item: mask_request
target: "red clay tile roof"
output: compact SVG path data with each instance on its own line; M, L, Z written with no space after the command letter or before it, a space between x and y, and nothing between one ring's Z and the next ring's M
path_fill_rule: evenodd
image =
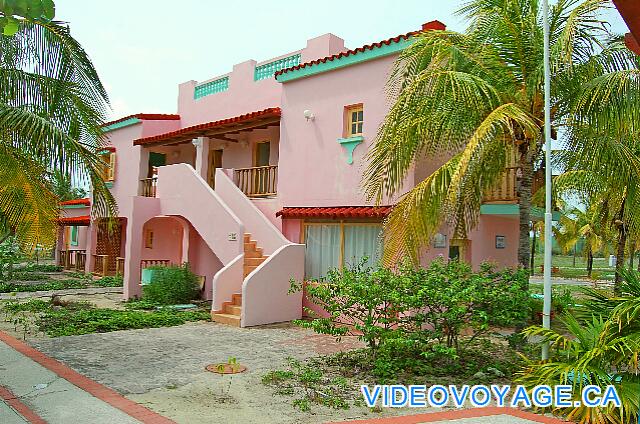
M112 125L129 119L136 118L142 120L180 120L180 115L174 114L155 114L137 113L139 114L134 114L123 117L116 120L111 121L107 122L102 125L104 127Z
M61 226L90 226L90 217L88 216L68 217L58 218L57 222Z
M277 217L298 219L303 218L328 218L332 219L351 218L385 218L390 212L393 206L381 206L377 207L371 206L337 206L335 207L285 207L275 214Z
M187 127L178 130L144 138L134 140L133 145L142 145L160 143L170 141L188 140L202 136L206 136L209 132L222 130L226 128L230 130L243 124L251 123L253 120L257 124L268 121L273 121L269 118L279 118L281 115L281 110L277 106L259 111L249 113L234 117Z
M69 200L61 202L60 203L61 206L76 205L82 205L89 206L90 204L90 199L88 198L85 198L81 199L77 199Z
M423 31L432 30L446 30L446 25L439 21L435 20L424 24L423 23L421 31L414 31L375 43L365 45L361 47L311 61L287 68L275 72L275 76L281 75L288 72L297 70L333 60L363 52L367 50L371 50L382 47L384 45L389 45L409 38Z

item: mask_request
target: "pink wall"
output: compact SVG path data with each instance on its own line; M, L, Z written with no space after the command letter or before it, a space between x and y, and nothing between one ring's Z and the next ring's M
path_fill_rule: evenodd
M471 249L474 268L484 261L494 262L500 266L505 267L517 267L517 254L519 234L519 220L518 216L504 215L481 215L479 225L470 233L469 237L472 241ZM504 249L496 249L495 244L495 239L496 235L505 236L506 246Z
M280 105L282 86L273 77L254 82L254 71L256 66L284 57L299 53L302 55L302 61L311 60L337 53L344 50L344 40L331 34L326 34L308 41L305 49L285 54L259 63L254 60L250 60L234 65L231 73L214 77L206 81L198 82L192 80L179 84L178 105L178 112L181 117L183 127L235 116ZM220 93L216 93L194 100L194 90L196 86L225 76L229 77L229 89Z
M168 260L173 264L182 264L182 245L183 229L181 223L172 217L155 217L145 223L142 229L142 235L140 247L141 251L141 259L146 260ZM145 247L145 235L147 230L153 231L153 241L152 248Z
M319 206L362 205L367 203L360 187L362 174L365 163L364 156L372 144L378 128L388 110L384 89L388 73L395 56L390 56L284 83L283 88L278 192L283 206ZM345 149L336 141L344 136L344 107L360 103L364 104L364 141L354 151L354 164L347 164ZM307 121L302 114L305 109L311 110L315 116L314 120ZM406 181L407 188L414 184L411 172Z
M131 125L107 132L106 137L108 145L116 147L116 163L115 178L111 191L120 209L120 216L129 216L130 212L126 206L130 204L127 200L133 196L137 196L139 192L140 180L147 177L148 165L148 151L139 146L133 146L133 140L143 137L150 136L177 129L181 121L173 120L144 120L140 123Z
M221 269L223 265L217 257L208 246L197 231L191 225L190 230L189 250L188 257L190 266L193 273L200 276L205 276L205 286L203 296L208 300L212 300L212 283L214 275Z

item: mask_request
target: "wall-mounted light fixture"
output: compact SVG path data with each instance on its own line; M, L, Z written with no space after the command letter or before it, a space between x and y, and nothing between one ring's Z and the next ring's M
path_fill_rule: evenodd
M192 140L192 144L197 148L198 147L202 144L201 139L197 138Z
M313 111L307 109L303 111L304 116L307 121L312 121L315 119L315 115L311 112Z

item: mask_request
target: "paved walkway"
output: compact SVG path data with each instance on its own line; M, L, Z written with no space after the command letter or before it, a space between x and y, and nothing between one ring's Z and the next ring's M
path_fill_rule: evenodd
M0 300L20 299L31 298L49 298L52 296L85 295L104 294L114 294L123 293L123 287L92 287L90 288L67 289L61 290L40 291L30 292L19 292L11 294L9 293L0 293Z
M0 331L0 423L15 424L79 424L83 423L102 424L129 424L152 423L172 424L173 422L123 397L114 391L87 378L12 337Z

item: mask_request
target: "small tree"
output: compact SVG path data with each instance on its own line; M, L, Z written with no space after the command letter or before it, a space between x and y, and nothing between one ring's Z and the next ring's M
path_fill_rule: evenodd
M16 242L15 237L10 236L0 243L0 280L5 278L10 279L13 277L13 270L14 266L20 258L21 254L19 246Z
M398 323L398 307L403 301L396 276L387 269L380 267L376 268L366 267L367 257L360 262L351 268L335 269L330 270L324 279L310 282L304 288L307 298L326 312L325 317L308 308L304 310L315 319L311 321L295 321L301 327L313 329L317 333L334 335L338 340L344 335L357 335L374 353L394 325ZM304 283L291 280L291 291L302 291Z

